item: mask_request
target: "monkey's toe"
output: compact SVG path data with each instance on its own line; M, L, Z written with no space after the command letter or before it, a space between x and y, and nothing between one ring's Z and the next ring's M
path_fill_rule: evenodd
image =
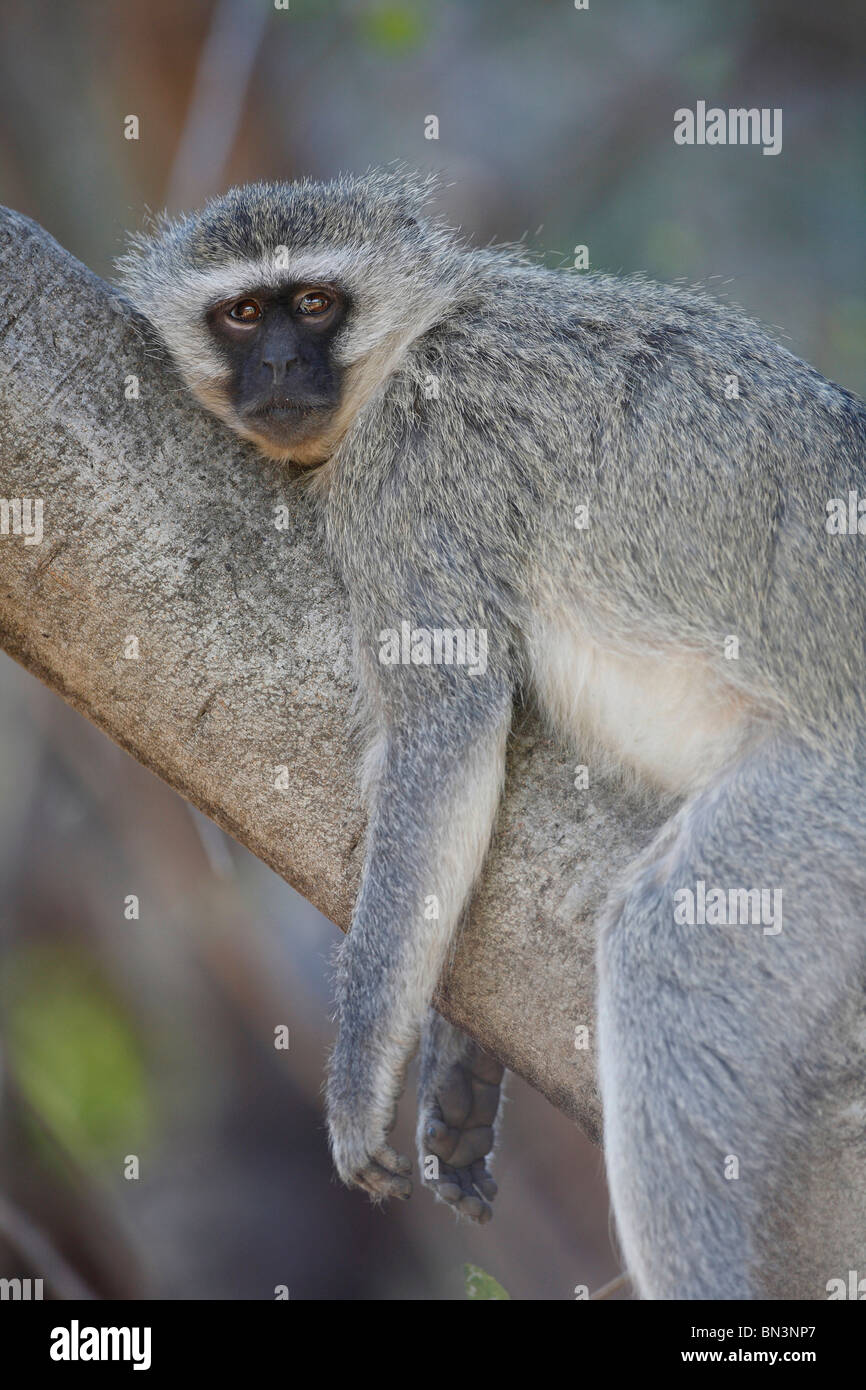
M467 1167L459 1168L439 1162L438 1167L438 1176L425 1175L425 1184L437 1197L455 1210L457 1214L479 1224L484 1224L492 1218L493 1212L490 1203L498 1190L482 1159ZM425 1164L430 1165L430 1155Z
M490 1220L493 1213L490 1205L497 1192L497 1186L490 1174L485 1160L492 1150L494 1141L493 1125L499 1104L503 1067L477 1049L468 1056L465 1062L452 1065L426 1106L426 1116L421 1129L421 1158L424 1183L438 1198L454 1208L461 1215L482 1225Z

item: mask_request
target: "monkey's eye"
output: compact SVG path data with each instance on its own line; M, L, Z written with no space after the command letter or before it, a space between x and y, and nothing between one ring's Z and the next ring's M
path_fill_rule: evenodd
M252 299L242 299L233 304L227 311L229 317L237 322L248 324L258 321L262 316L262 310L258 302Z
M306 292L301 296L296 305L296 311L304 315L319 315L328 311L334 302L331 296L320 290Z

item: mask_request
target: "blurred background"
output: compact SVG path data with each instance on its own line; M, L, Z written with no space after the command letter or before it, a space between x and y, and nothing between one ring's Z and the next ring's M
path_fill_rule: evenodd
M525 239L552 264L572 263L575 245L588 245L591 268L702 282L738 302L826 375L862 394L866 391L864 12L859 0L594 1L582 12L569 0L396 0L214 0L0 1L0 201L33 217L102 276L148 209L182 210L238 181L329 175L395 159L445 173L442 207L479 241ZM425 1193L381 1211L333 1183L320 1105L324 1062L332 1036L329 967L338 932L280 880L3 655L0 659L0 1277L44 1277L47 1295L268 1300L282 1284L298 1299L462 1299L466 1261L483 1266L517 1299L571 1299L576 1284L596 1289L617 1273L600 1152L518 1079L511 1082L494 1222L481 1231L459 1225ZM783 153L768 158L756 147L675 147L673 111L696 104L783 108ZM262 1047L260 1022L280 1016L291 1030L288 1051ZM144 892L161 912L127 921L123 898ZM413 1105L406 1096L397 1145L412 1152ZM140 139L123 138L127 116L139 117ZM424 138L431 114L439 119L439 140Z

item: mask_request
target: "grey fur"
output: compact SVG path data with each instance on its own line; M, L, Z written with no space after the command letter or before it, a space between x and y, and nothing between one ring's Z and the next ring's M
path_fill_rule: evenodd
M193 391L232 424L203 328L204 292L231 263L266 261L275 241L306 267L320 252L324 275L339 265L354 307L334 345L337 359L355 369L356 400L314 477L326 544L347 590L356 639L357 672L368 729L370 830L363 882L338 972L339 1035L327 1087L332 1146L340 1176L378 1195L409 1195L408 1165L387 1144L404 1073L492 831L513 699L531 686L560 727L567 698L550 696L565 623L579 623L581 650L642 664L648 689L680 662L728 715L735 733L701 734L704 758L658 779L687 801L608 905L600 945L600 1061L611 1185L624 1252L644 1297L759 1296L771 1215L809 1140L832 1069L834 1026L863 985L866 951L861 919L866 883L862 802L866 564L861 537L827 535L826 501L865 489L865 406L785 350L736 310L696 290L545 270L514 249L473 250L425 214L426 185L390 171L327 183L243 188L136 243L120 267L128 295L164 336ZM752 927L676 927L673 893L698 879L742 887L780 885L785 895L785 928L775 939ZM380 631L412 627L487 629L487 669L379 663ZM426 1128L478 1060L443 1027L429 1028L422 1067L422 1160ZM455 1187L468 1195L479 1172L474 1150ZM740 1180L720 1177L726 1154L740 1158ZM589 505L589 528L575 530L575 507ZM724 659L727 635L739 637L739 659ZM724 395L729 373L739 377L739 398ZM465 1213L484 1220L485 1199Z

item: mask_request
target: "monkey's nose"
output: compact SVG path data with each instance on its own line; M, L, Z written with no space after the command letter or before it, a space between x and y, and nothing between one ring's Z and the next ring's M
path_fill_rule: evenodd
M285 379L290 368L297 364L298 358L294 356L283 360L277 359L262 359L261 365L264 370L270 370L272 373L273 382L276 383Z

